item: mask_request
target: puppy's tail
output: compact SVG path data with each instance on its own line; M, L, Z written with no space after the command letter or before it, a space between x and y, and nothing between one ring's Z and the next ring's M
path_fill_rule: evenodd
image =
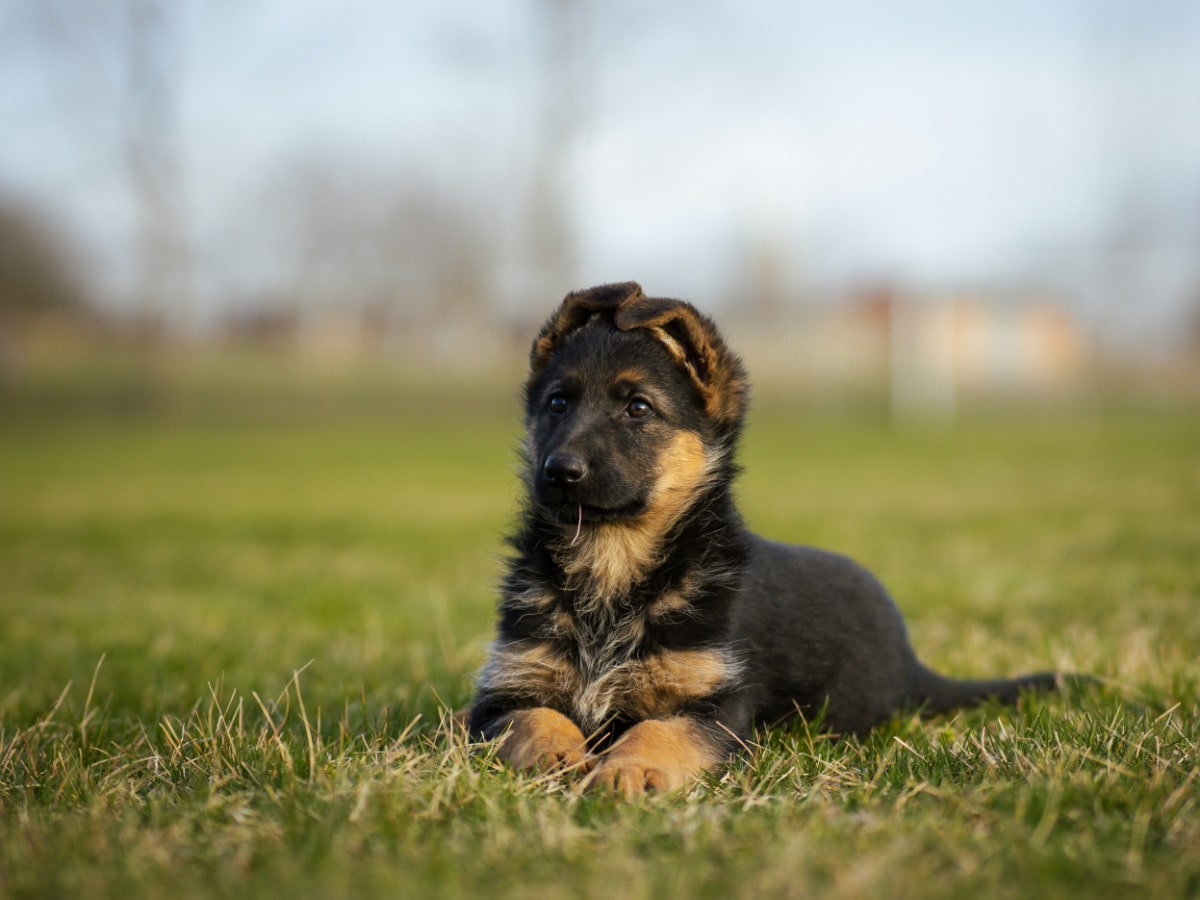
M910 700L912 706L920 708L924 715L935 715L992 701L1008 704L1015 704L1023 692L1042 692L1060 690L1074 682L1080 680L1080 676L1066 676L1055 672L1036 673L1009 679L979 680L956 680L938 674L922 666L917 671Z

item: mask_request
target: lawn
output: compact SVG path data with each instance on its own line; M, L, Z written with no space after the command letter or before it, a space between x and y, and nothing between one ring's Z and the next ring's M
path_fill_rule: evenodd
M903 717L864 740L833 742L801 725L759 736L759 748L682 794L629 803L575 792L569 783L513 774L453 731L445 712L466 703L489 636L503 532L515 509L516 390L403 389L391 383L363 392L237 395L232 405L174 390L97 408L67 404L50 416L10 397L0 417L0 888L2 896L661 896L1015 897L1200 896L1200 410L1178 406L1098 408L972 417L949 429L896 429L869 415L838 415L775 399L755 406L744 445L740 496L751 527L777 538L837 548L867 564L888 584L906 615L917 651L936 668L962 676L1055 667L1098 675L1100 687L927 721Z

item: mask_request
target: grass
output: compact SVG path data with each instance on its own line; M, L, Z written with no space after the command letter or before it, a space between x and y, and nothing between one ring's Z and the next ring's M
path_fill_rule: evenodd
M832 742L800 725L760 736L760 748L682 794L626 804L549 779L511 774L456 733L444 713L465 702L488 641L502 533L514 507L515 392L430 390L248 397L138 393L131 404L61 404L50 418L10 399L0 434L0 896L74 895L751 896L927 897L1200 896L1200 414L1183 407L981 419L943 430L897 431L868 417L840 418L766 400L751 415L740 491L750 524L773 537L834 547L868 563L894 591L922 657L943 671L965 675L1056 667L1098 674L1103 686L1064 697L1028 697L1018 710L985 709L927 722L904 716L862 741Z

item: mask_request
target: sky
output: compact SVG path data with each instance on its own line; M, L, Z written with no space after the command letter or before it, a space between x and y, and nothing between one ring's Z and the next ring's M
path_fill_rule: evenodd
M1137 306L1168 325L1191 309L1200 234L1200 5L1182 0L791 0L718 0L584 3L568 50L548 66L543 0L409 0L402 2L271 0L241 4L179 0L171 9L167 62L176 96L177 196L194 257L198 316L210 318L279 279L278 234L288 226L270 199L272 180L308 161L323 160L348 172L433 184L462 196L468 213L492 236L509 277L499 279L498 296L521 291L528 189L549 165L574 251L563 288L636 277L653 293L705 298L724 296L754 254L773 253L794 285L814 287L880 279L937 288L1046 280L1095 304L1119 305L1101 285L1103 247L1137 245ZM0 146L0 191L37 203L88 247L100 281L117 302L132 277L135 218L121 153L125 90L119 30L86 0L0 0L0 117L11 124ZM546 97L561 97L554 140L544 141Z

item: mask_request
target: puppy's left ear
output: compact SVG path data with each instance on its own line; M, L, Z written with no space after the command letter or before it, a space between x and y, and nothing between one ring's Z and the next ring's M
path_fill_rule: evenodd
M624 304L641 302L644 298L641 287L637 282L625 282L595 287L570 293L564 299L559 308L544 325L533 344L530 355L530 379L535 378L546 366L553 355L571 333L581 328L597 314L611 315Z
M688 373L704 400L706 411L724 434L735 434L740 429L747 403L747 379L741 360L727 347L712 321L686 302L672 299L640 297L634 302L625 303L616 312L615 325L622 330L646 329L663 344Z

